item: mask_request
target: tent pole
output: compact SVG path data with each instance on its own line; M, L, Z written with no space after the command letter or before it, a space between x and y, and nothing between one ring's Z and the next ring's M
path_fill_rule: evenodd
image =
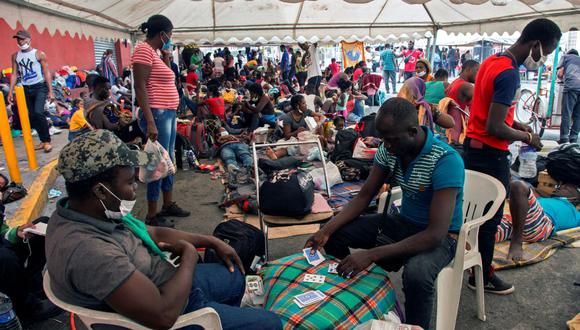
M436 50L437 42L437 36L439 28L436 26L435 25L433 32L434 36L433 39L433 43L431 51L429 55L429 60L431 64L432 68L434 68L434 55Z
M555 84L557 75L556 73L556 69L558 64L560 48L560 40L559 40L555 50L554 56L554 60L551 75L551 79L549 97L548 110L547 114L547 118L550 118L552 114L553 110L555 91Z
M135 101L136 97L135 90L135 84L134 79L133 68L131 64L131 71L130 69L131 75L131 107L133 116L136 116ZM131 56L133 55L137 40L136 33L137 32L132 31L131 33L130 31L131 51Z

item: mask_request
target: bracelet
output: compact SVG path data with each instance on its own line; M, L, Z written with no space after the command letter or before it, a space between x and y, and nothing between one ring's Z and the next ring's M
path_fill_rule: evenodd
M526 143L530 144L532 141L533 137L531 133L529 132L525 132L528 134L529 142Z

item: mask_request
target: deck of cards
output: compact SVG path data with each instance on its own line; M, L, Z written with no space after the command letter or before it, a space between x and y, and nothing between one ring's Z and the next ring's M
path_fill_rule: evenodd
M303 249L304 256L305 256L309 264L313 265L311 266L316 266L323 262L326 258L319 252L321 251L315 251L315 253L311 254L313 249L309 248L304 248L306 249Z
M303 308L307 306L321 301L325 299L326 297L327 296L318 290L314 290L316 291L309 291L298 295L294 297L294 302L301 308Z

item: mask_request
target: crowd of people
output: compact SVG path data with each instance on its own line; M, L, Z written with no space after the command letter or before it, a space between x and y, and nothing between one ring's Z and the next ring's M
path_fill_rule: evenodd
M334 58L326 69L321 68L317 44L281 45L279 59L268 58L257 48L233 53L226 47L204 55L197 46L184 48L179 68L173 61L172 22L162 15L154 15L140 27L147 38L136 46L132 59L133 80L124 71L120 77L108 51L103 56L100 73L90 73L85 80L89 90L71 102L69 142L60 153L58 169L66 181L67 198L60 200L49 224L46 239L46 263L55 295L66 302L95 309L109 308L150 328L170 328L180 315L208 306L217 310L224 329L243 328L278 329L283 327L277 315L261 309L239 308L244 291L244 270L234 249L217 238L175 230L173 217L187 217L191 213L176 204L172 194L174 175L147 184L147 214L143 222L130 214L136 202L135 168L152 162L140 149L149 141L157 141L171 155L178 154L176 143L183 137L178 131L178 121L188 123L191 134L198 123L205 129L196 132L195 151L207 147L223 162L229 174L252 173L253 162L248 144L265 128L271 141L318 138L327 153L334 151L340 132L361 122L369 123L380 142L361 192L305 243L309 246L341 259L337 272L348 279L374 263L389 271L403 270L406 322L429 328L435 293L434 284L440 270L452 260L463 220L462 209L465 168L495 176L510 193L511 216L503 216L503 207L480 229L479 240L486 292L509 295L515 288L495 275L492 264L495 241L511 239L510 258L522 259L522 242L545 240L555 231L580 225L577 188L562 189L559 197L536 198L533 189L519 181L510 180L508 144L516 140L541 149L540 137L528 127L514 121L514 104L520 84L519 65L534 71L553 52L562 33L556 24L546 19L536 19L527 25L517 42L504 52L493 55L481 64L452 48L436 54L432 66L421 49L415 49L413 40L400 50L387 43L380 54L349 68L342 68ZM14 72L8 99L18 76L25 87L29 109L40 116L30 119L46 151L50 151L50 137L44 114L44 100L53 98L52 83L43 52L28 52L31 36L22 30L15 36L21 51L14 55ZM25 313L34 304L49 304L38 295L38 264L44 264L44 248L37 248L42 257L33 270L17 247L26 237L22 230L28 226L12 228L2 225L2 274L9 271L14 280L31 272L31 288L13 289L18 286L3 280L0 290L11 296L19 313ZM397 216L369 215L364 212L385 182L403 187L402 211ZM223 264L198 264L197 248L213 248ZM578 67L576 58L564 60L562 76L572 80ZM293 148L268 148L265 155L273 160L293 154ZM181 256L179 268L168 263L164 251ZM576 112L578 89L570 88L567 95ZM569 141L577 138L579 120L574 116ZM397 74L402 63L403 86L397 91ZM369 118L368 105L381 105L377 114ZM380 86L383 80L387 94L391 91L398 96L387 99ZM459 64L461 68L457 78L449 82ZM469 278L468 286L475 287L474 277ZM351 254L350 248L365 249ZM380 67L383 75L373 73ZM131 113L132 104L139 109Z

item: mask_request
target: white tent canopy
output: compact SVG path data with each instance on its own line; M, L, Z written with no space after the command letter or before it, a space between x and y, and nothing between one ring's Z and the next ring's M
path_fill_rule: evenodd
M39 8L46 11L111 28L116 31L133 32L152 14L162 14L170 18L174 25L174 40L204 44L224 44L289 43L299 41L323 42L352 41L356 40L381 42L419 38L438 29L451 33L499 33L520 31L532 18L547 17L557 22L564 32L580 24L580 0L377 0L151 0L8 0L14 7ZM39 20L32 22L42 29L51 23ZM18 17L4 10L0 15ZM61 26L60 30L67 30L69 26Z

